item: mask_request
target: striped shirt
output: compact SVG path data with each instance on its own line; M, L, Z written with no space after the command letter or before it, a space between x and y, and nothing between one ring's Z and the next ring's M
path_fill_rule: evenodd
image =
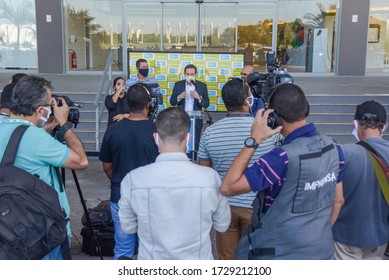
M228 116L220 120L206 129L201 137L198 155L198 160L211 161L214 169L218 172L222 179L223 179L230 166L244 146L244 142L246 138L250 137L251 133L251 128L254 120L255 119L248 114L243 113L239 115ZM249 166L253 164L260 156L272 150L276 142L280 140L281 135L273 136L260 144L249 163ZM231 206L234 206L248 208L252 208L252 203L256 195L253 191L248 193L229 197L229 202Z

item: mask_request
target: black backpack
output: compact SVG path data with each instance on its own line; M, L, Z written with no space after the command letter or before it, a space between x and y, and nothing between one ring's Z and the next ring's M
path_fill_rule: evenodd
M0 259L20 260L33 259L41 259L61 243L64 260L71 258L67 236L65 215L61 208L57 193L54 189L37 177L24 170L14 166L14 162L20 141L28 126L20 125L14 131L9 141L0 164Z

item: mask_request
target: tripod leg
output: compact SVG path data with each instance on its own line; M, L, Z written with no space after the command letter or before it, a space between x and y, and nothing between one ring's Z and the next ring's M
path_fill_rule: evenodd
M84 199L81 189L75 170L71 170L72 172L73 178L76 185L77 189L81 202L86 218L87 222L87 224L90 228L92 232L93 239L95 240L97 247L98 252L101 260L103 260L103 258L100 244L99 243L98 239L91 223L89 213L86 206L86 202Z

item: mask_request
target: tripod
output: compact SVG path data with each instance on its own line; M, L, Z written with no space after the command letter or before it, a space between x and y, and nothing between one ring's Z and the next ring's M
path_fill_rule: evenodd
M86 206L86 202L83 195L78 179L77 175L75 171L76 170L71 169L71 170L73 177L74 182L76 185L78 193L85 215L87 222L87 224L90 228L92 232L92 236L94 240L96 243L97 250L101 260L103 260L102 250L95 231L93 228L90 218L88 210ZM62 178L62 182L59 183L61 184L62 183L64 187L65 185L65 168L61 167L61 177L59 176L59 172L58 168L56 168L58 179L60 182Z

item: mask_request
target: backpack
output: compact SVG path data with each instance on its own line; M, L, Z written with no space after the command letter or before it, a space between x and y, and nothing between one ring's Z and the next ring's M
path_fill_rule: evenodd
M0 164L0 259L22 260L33 259L41 259L61 243L62 245L63 258L67 259L71 258L68 244L66 226L66 219L63 211L60 205L57 192L51 187L36 176L35 176L24 170L14 166L14 163L20 141L28 126L20 125L15 130L11 136Z

